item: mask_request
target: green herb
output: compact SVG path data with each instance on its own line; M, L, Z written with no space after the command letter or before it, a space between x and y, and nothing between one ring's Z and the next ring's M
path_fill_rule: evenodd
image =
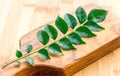
M68 31L68 26L66 22L60 17L58 16L55 22L56 25L59 30L64 34Z
M51 25L47 24L46 23L45 30L51 38L55 40L57 37L58 33L57 30Z
M85 44L85 43L77 33L73 32L72 33L68 35L68 38L73 44L77 45L81 44Z
M79 6L76 10L76 15L79 22L81 24L86 21L87 17L87 15L84 9L80 6L80 8Z
M16 57L18 58L14 60L7 63L2 66L2 68L4 68L9 65L15 62L18 62L18 64L21 64L19 60L26 59L29 65L33 66L34 62L34 59L29 57L30 56L37 53L40 58L45 60L49 60L50 59L50 55L57 55L59 56L65 54L62 51L62 50L66 51L77 50L75 46L75 45L86 44L86 41L85 43L84 38L91 38L96 36L96 34L92 32L97 32L105 29L99 25L98 22L102 22L105 18L107 14L107 11L102 9L92 9L88 15L88 18L84 9L81 6L77 8L75 12L77 19L75 17L70 14L66 13L64 16L64 19L59 16L57 17L55 21L55 26L56 24L57 29L53 26L47 23L44 29L45 30L39 30L37 33L38 42L39 40L44 46L35 51L32 51L33 47L32 45L28 45L25 50L27 53L23 55L21 51L17 50L16 53ZM64 35L62 37L57 38L58 32L59 34L58 30ZM49 43L50 38L54 39L53 40L53 42ZM71 28L69 32L68 31L69 27ZM79 23L77 23L77 20L78 20Z
M87 22L83 25L89 29L89 30L97 32L98 31L104 30L104 28L99 25L95 22L91 21L89 21Z
M32 58L26 58L26 60L30 66L33 66L34 62L34 59Z
M18 50L16 50L16 57L18 58L22 57L22 52Z
M48 56L48 51L46 49L42 49L38 51L38 55L43 59L46 60L50 59L49 54Z
M98 22L102 22L105 18L108 12L108 11L101 9L95 9L91 10L91 11L88 16L88 20L91 21Z
M33 47L32 45L27 45L26 49L24 50L28 53L30 53L32 51Z
M49 45L48 50L49 48L50 53L53 55L63 55L62 51L61 50L61 49L57 43L52 43L54 44Z
M68 25L69 26L73 29L74 29L77 24L77 19L76 21L75 17L70 14L68 14L68 13L64 15L64 18Z
M59 45L65 50L76 50L76 49L72 44L68 38L63 38L59 40Z
M18 63L16 64L21 65L21 62L19 61L16 62Z
M37 33L37 37L40 42L44 45L46 45L47 44L49 40L49 36L47 32L43 30L41 30Z
M87 27L81 26L80 27L76 29L76 33L80 36L86 38L90 38L96 36L95 34L90 31Z

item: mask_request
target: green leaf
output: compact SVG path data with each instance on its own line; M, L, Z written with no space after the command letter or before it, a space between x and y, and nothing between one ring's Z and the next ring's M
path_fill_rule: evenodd
M59 40L58 44L65 50L76 50L76 49L72 44L68 38L63 38Z
M47 24L46 23L45 30L51 38L55 40L58 34L57 30L51 25Z
M34 62L34 59L32 58L26 58L26 60L30 66L33 66Z
M48 48L51 54L56 55L63 55L63 54L58 44L56 43L52 43L54 44L51 44Z
M108 12L108 11L101 9L95 9L91 10L88 16L88 20L96 22L102 22L105 18Z
M72 33L68 35L68 39L74 44L77 45L81 44L85 44L85 43L81 38L79 35L74 32L72 32Z
M60 17L58 16L55 22L56 25L59 30L64 34L68 31L68 26L66 22Z
M26 52L29 53L32 51L33 47L32 45L27 45L27 47L25 49Z
M81 26L80 27L76 29L76 33L80 35L79 36L86 38L90 38L96 36L95 34L90 31L87 27Z
M104 30L104 28L99 25L95 22L91 21L89 21L87 22L83 25L89 29L89 30L97 32L98 31Z
M21 65L21 62L19 61L16 62L18 63L16 64Z
M76 15L79 22L81 24L86 21L87 17L87 15L84 9L80 6L80 8L79 6L76 10Z
M16 50L16 57L18 58L22 57L22 52L18 50Z
M70 14L66 13L64 16L64 20L67 22L68 26L70 26L73 30L74 28L77 24L77 22L75 18L75 17Z
M46 49L42 49L38 51L38 55L43 59L46 60L50 59L48 52Z
M44 45L46 45L47 44L49 40L49 36L47 32L43 30L39 30L41 31L38 31L37 36L38 40Z

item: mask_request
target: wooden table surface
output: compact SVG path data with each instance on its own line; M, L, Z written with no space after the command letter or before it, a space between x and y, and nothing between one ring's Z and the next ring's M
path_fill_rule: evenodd
M90 3L94 3L98 5L100 5L104 7L108 7L111 8L111 12L115 15L119 17L120 17L120 9L119 11L120 4L120 0L0 0L0 64L8 60L15 58L15 52L19 47L19 41L20 37L32 30L39 26L48 23L46 22L54 21L59 13L60 16L62 16L67 12L69 12L81 5L82 6L83 6ZM80 71L73 76L120 76L120 47L113 52L90 65L86 68Z

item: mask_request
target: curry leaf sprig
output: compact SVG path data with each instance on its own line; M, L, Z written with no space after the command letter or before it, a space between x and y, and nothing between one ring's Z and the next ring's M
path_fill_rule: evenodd
M44 30L39 30L37 33L37 37L38 39L44 46L38 50L32 52L33 46L31 45L27 45L25 50L26 52L27 53L23 55L21 51L19 50L16 51L16 55L17 59L14 60L6 63L7 64L4 64L2 68L4 68L9 65L15 62L18 62L16 63L21 64L20 61L22 59L26 59L27 63L32 66L34 63L34 59L31 57L29 57L33 54L37 53L40 58L46 60L50 59L50 55L58 56L63 55L63 50L67 51L76 50L75 45L86 44L86 42L82 39L85 38L91 38L96 36L97 35L93 32L97 32L105 29L97 23L104 21L108 12L109 11L107 11L103 9L92 9L88 15L87 14L84 9L81 6L77 8L75 12L76 18L72 15L70 13L66 13L64 16L64 19L59 16L56 18L55 23L56 27L49 24L46 24ZM62 37L58 37L59 32L60 32L64 35ZM53 42L49 43L50 38L53 39ZM68 32L69 28L72 31Z

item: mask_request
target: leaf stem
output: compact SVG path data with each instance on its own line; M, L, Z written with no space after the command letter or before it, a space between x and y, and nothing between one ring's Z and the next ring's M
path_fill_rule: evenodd
M3 69L9 65L13 63L23 59L38 52L40 50L46 48L53 43L57 42L58 41L62 38L66 37L67 36L71 33L74 32L74 28L70 33L66 34L62 37L58 39L57 39L53 42L49 44L46 45L40 49L32 52L30 53L25 54L20 58L15 59L11 61L7 62L2 65L2 69Z
M23 59L31 55L36 53L40 50L46 48L50 45L56 42L57 42L62 38L66 37L73 32L76 32L74 31L78 28L76 28L72 29L72 31L70 33L64 34L64 36L58 39L57 39L53 42L49 44L48 44L41 48L37 50L30 53L25 54L20 58L15 59L5 63L2 65L2 69L3 69L9 65L13 63ZM84 23L80 24L80 26L85 25L83 24L87 22L87 19Z

